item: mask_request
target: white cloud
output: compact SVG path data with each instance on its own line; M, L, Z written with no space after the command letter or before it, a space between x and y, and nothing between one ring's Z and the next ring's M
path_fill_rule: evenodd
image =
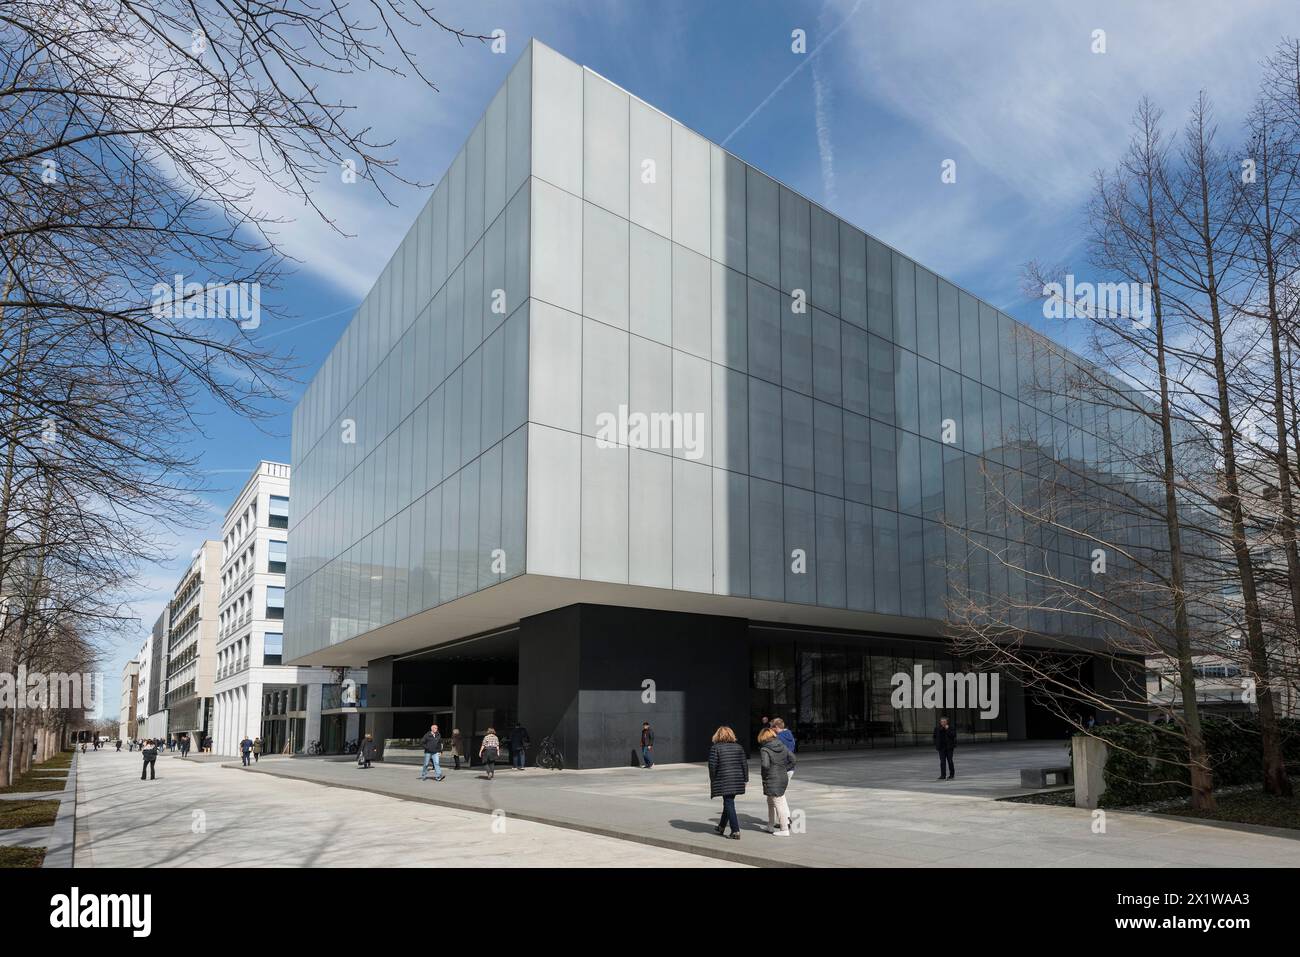
M1240 112L1254 92L1260 62L1283 36L1300 28L1296 6L1269 0L1245 0L1228 8L1220 4L1165 0L1145 3L1103 2L1084 5L1059 1L1035 4L1031 16L1021 2L880 5L870 17L856 18L848 25L841 80L931 137L999 178L1008 188L1039 204L1073 202L1087 189L1093 169L1110 164L1129 140L1129 122L1138 97L1145 93L1164 106L1175 126L1202 87L1209 88L1225 118ZM1098 55L1090 50L1093 29L1106 30L1107 52Z

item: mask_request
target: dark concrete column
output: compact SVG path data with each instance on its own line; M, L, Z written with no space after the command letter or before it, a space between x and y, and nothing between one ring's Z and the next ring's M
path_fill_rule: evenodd
M369 661L367 665L367 708L392 707L393 660L392 656ZM373 735L377 758L382 756L385 737L392 737L393 721L393 713L372 711L366 714L366 731Z
M627 766L636 760L642 721L650 721L655 731L655 758L662 763L705 760L714 729L729 723L743 739L747 734L750 657L747 620L597 605L571 606L520 622L519 714L537 744L547 734L555 736L570 766L581 768Z
M522 619L520 623L517 710L520 722L528 729L535 751L544 737L551 736L571 766L577 766L579 728L577 714L580 639L580 606L574 605Z

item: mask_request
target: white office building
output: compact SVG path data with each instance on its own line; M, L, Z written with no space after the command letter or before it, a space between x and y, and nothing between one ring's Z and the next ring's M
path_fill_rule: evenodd
M137 736L138 691L141 668L139 659L128 661L124 667L122 678L118 738L123 741L132 740Z
M214 753L236 756L242 738L262 739L265 754L300 753L317 749L338 752L358 736L358 708L366 679L364 670L324 667L291 667L281 665L290 498L290 465L261 461L225 515L222 532L221 590L216 660Z
M152 627L139 654L140 670L137 705L138 716L137 735L143 739L166 739L168 732L167 711L165 706L167 673L170 607L166 605Z
M218 574L221 563L221 543L209 540L204 542L195 550L192 562L175 589L168 611L166 678L164 697L168 737L188 736L196 752L203 739L211 734L212 702L218 622Z

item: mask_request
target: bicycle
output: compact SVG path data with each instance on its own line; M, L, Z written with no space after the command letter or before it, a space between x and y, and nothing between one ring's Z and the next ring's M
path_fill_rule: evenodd
M356 754L359 750L359 739L353 739L346 743L345 750L347 754Z
M325 752L321 741L315 740L310 743L307 749L307 754L312 756L319 755L323 755Z
M564 759L563 755L550 736L546 736L541 743L535 761L536 766L546 769L557 770L563 770L564 764Z

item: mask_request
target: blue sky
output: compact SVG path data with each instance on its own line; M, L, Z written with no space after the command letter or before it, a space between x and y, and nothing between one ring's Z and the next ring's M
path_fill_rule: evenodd
M375 140L393 139L404 176L432 184L438 181L530 36L587 66L954 282L1069 345L1074 330L1044 323L1040 305L1020 295L1020 267L1029 260L1077 264L1083 272L1080 213L1095 169L1111 167L1128 143L1130 118L1141 94L1163 107L1172 133L1202 87L1211 94L1225 139L1235 141L1239 119L1255 93L1260 63L1282 37L1300 35L1300 5L1291 0L1162 0L1078 3L1073 0L930 0L907 3L878 0L573 0L459 0L438 5L436 15L471 32L506 31L507 53L500 55L423 30L410 39L438 93L414 81L379 73L337 79L326 91L357 105L356 125L373 127ZM277 235L300 266L280 290L263 292L266 303L285 313L253 334L293 357L297 371L277 416L255 423L211 407L200 408L203 434L186 438L208 476L207 525L175 531L169 548L175 560L143 569L130 606L143 625L104 662L111 690L125 662L135 655L200 540L219 536L221 518L259 458L287 461L291 407L428 197L428 190L397 188L390 206L362 183L347 185L335 178L321 183L315 197L350 235L342 238L268 184L258 191L258 205L286 220ZM806 31L808 55L791 52L791 31ZM956 183L941 183L941 163L956 161ZM1105 30L1106 53L1091 52L1095 30Z

